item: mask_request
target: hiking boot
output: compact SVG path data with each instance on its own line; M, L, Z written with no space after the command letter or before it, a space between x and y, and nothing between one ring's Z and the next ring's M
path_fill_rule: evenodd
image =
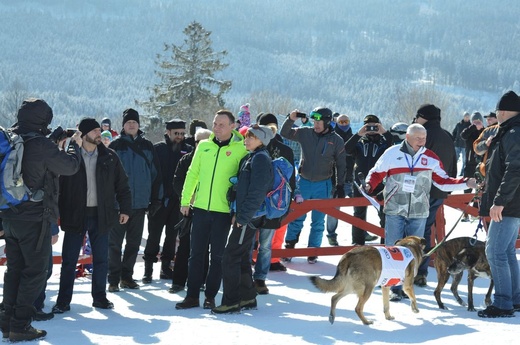
M287 268L280 262L274 262L276 263L271 263L270 266L269 271L283 271L283 272L287 271Z
M315 264L317 261L318 257L316 256L310 256L307 258L307 262L310 264Z
M142 280L141 280L143 284L150 284L152 281L152 277L150 276L145 276L147 275L143 276Z
M68 311L70 311L70 305L66 304L57 304L52 307L52 313L55 314L62 314Z
M12 329L9 333L9 341L13 342L24 341L28 341L37 339L41 339L47 335L47 332L44 330L40 330L36 329L30 325L28 327L22 330L20 330L14 331Z
M401 290L397 290L395 291L391 291L390 295L389 296L389 300L393 302L398 302L402 300L403 299L408 299L409 297Z
M513 305L513 310L516 312L520 312L520 304L517 304Z
M420 287L424 287L427 286L427 280L425 275L418 274L414 279L414 285L416 285Z
M113 292L118 292L120 291L119 284L109 284L108 291L109 292L115 293Z
M374 241L378 239L378 236L374 235L370 235L368 232L365 236L365 241L368 242Z
M132 279L121 279L120 284L121 288L135 289L139 289L139 285Z
M144 262L145 266L144 274L142 279L142 283L145 284L150 284L152 281L153 267L153 263L154 262L145 260Z
M40 309L39 311L38 309L33 317L34 322L35 321L47 321L53 318L54 316L54 315L51 311L50 313L46 313L42 310Z
M219 306L212 309L211 312L213 314L233 314L240 313L241 308L239 303L231 305L225 305L223 304Z
M509 310L501 309L491 305L492 306L488 306L485 310L478 311L477 315L482 318L495 318L510 317L514 317L514 309Z
M246 310L256 310L257 308L257 302L256 298L254 298L250 300L244 300L240 301L239 305L241 309Z
M176 293L184 290L184 286L179 285L175 284L173 284L171 288L167 291L170 293Z
M205 298L203 305L203 309L212 309L216 307L215 303L215 299L213 298Z
M105 299L94 301L92 305L94 308L107 309L112 309L114 308L114 304L107 299L105 297Z
M334 246L339 246L338 242L336 237L328 237L327 235L327 237L329 244L329 245Z
M465 216L459 221L464 222L469 222L470 220L468 216L467 215Z
M186 296L184 300L183 301L178 303L175 305L175 309L179 309L177 310L184 309L188 309L192 308L199 307L199 299L195 297L192 297Z
M267 287L265 283L265 280L261 280L257 279L259 280L254 280L254 284L257 292L259 295L264 295L269 293L269 289Z

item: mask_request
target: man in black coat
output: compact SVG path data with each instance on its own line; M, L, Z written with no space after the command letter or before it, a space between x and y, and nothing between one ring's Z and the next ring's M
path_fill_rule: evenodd
M61 152L51 140L45 137L49 132L48 127L53 117L52 110L46 102L40 99L31 98L24 101L17 114L17 122L12 131L22 136L31 134L31 139L25 139L22 171L25 185L33 192L32 199L24 202L12 209L2 211L2 218L5 235L7 263L7 270L4 277L3 301L5 310L1 325L3 337L13 341L32 340L46 336L46 331L35 329L30 325L36 311L33 305L43 288L46 281L51 247L51 232L50 223L56 223L58 215L58 175L72 175L78 171L80 164L79 146L82 141L78 131L73 135L70 146Z
M432 104L424 104L418 110L416 115L415 122L423 125L427 132L427 135L425 147L433 151L439 157L448 176L452 177L456 177L457 173L457 159L453 139L449 133L441 127L441 110ZM424 251L429 252L431 248L431 228L435 221L437 211L449 194L440 190L432 184L429 199L429 215L426 221L424 235L427 244ZM417 276L415 278L414 283L419 286L426 286L430 256L424 258L419 268Z
M452 135L455 147L457 161L461 156L462 163L462 167L459 176L462 176L464 172L466 160L466 144L465 140L460 136L463 130L470 126L470 113L465 112L462 120L458 122L452 132Z
M108 267L108 241L109 233L116 224L125 224L128 220L131 209L131 194L128 184L128 179L118 155L111 149L105 147L101 142L101 132L99 123L94 118L83 118L79 125L79 129L82 133L83 141L81 151L83 161L78 172L71 176L60 176L60 187L62 191L59 198L60 218L61 229L65 232L62 251L62 262L59 291L56 303L52 309L56 315L70 310L70 303L72 299L76 265L78 260L80 250L87 232L89 236L93 259L92 289L93 307L104 309L113 309L113 304L106 298L106 287Z
M142 280L143 284L148 284L152 282L153 264L158 261L157 255L159 254L161 234L165 226L165 236L162 248L161 257L161 266L160 279L172 279L172 274L171 263L175 256L175 252L177 233L174 226L181 220L180 207L180 197L173 190L172 182L174 177L175 170L180 159L186 154L192 151L193 147L185 143L186 129L186 123L179 119L174 119L166 122L166 131L164 142L156 143L154 147L160 163L162 175L162 184L164 192L160 207L154 214L148 213L148 236L144 252L145 271Z

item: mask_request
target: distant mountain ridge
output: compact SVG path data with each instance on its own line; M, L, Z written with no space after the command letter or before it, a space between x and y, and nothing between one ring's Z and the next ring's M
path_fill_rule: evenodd
M292 99L306 111L324 103L339 112L345 112L359 118L370 112L393 118L397 90L418 81L435 83L441 91L453 94L452 107L442 111L456 120L464 110L486 112L492 109L501 93L508 89L520 90L517 72L520 68L519 30L517 2L509 1L490 2L416 1L397 1L369 0L357 3L334 0L324 2L291 0L285 1L266 0L261 2L236 1L96 0L85 2L74 2L63 0L0 2L0 34L4 49L0 50L0 99L13 80L21 81L30 93L46 99L55 111L56 123L72 127L81 116L110 117L117 127L123 110L134 105L134 99L145 100L150 96L147 88L158 82L153 72L155 55L162 52L163 43L183 44L182 30L194 19L211 31L215 51L227 50L229 67L221 76L233 81L233 88L226 96L227 106L234 111L258 92L268 90Z

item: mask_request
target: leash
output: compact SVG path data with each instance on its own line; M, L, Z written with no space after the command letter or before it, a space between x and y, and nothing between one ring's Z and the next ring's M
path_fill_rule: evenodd
M426 254L422 257L426 257L430 256L438 250L440 246L444 244L449 236L455 229L463 217L466 211L470 206L471 203L477 201L480 207L480 192L482 188L478 187L475 192L473 197L464 209L456 222L450 230L441 241ZM482 217L479 217L479 224L475 233L470 243L470 245L473 241L472 247L477 241L477 235L478 231L482 228Z

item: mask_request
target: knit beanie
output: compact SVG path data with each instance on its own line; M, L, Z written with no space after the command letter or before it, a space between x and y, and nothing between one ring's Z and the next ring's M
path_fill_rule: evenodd
M509 91L503 95L497 104L496 109L497 110L509 111L513 111L520 112L520 99L518 95L513 91Z
M474 112L471 116L470 121L472 122L476 120L480 120L479 121L483 122L483 116L478 112Z
M133 120L140 124L139 115L139 113L135 110L131 108L127 108L123 113L123 127L125 123L130 120Z
M95 129L100 128L100 124L93 118L87 118L89 117L85 118L82 118L78 126L78 130L82 133L82 137L89 133L91 131Z
M440 120L441 118L441 111L439 108L432 104L425 104L421 105L417 111L417 112L416 116L421 117L427 120Z

